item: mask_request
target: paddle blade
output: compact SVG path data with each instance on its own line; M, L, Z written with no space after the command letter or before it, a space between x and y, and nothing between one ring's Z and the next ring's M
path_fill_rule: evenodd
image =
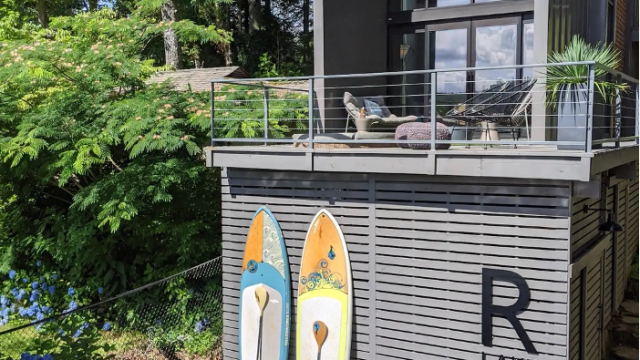
M313 325L313 331L315 339L318 345L318 353L320 353L322 347L327 337L328 333L328 329L326 325L322 322L320 321L316 321Z
M267 305L269 296L267 291L264 287L260 286L255 289L255 295L260 311L260 315L262 316L264 312L264 310Z

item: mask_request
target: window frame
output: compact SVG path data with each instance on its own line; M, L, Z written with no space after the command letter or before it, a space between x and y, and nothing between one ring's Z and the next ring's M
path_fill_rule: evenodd
M428 9L443 8L459 7L470 6L480 4L484 4L498 2L505 2L522 1L520 0L465 0L469 2L463 4L449 5L444 5L438 6L438 2L443 0L424 0L425 6L423 7L418 7L411 9L402 10L401 4L397 4L403 0L389 0L387 1L389 12L407 12L424 10Z

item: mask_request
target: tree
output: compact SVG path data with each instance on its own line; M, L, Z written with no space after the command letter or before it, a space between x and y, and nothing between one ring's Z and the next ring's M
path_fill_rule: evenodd
M149 44L162 37L167 28L173 28L180 44L229 41L228 34L213 27L204 27L187 20L164 23L134 12L127 18L118 18L115 11L105 8L71 17L52 17L47 30L31 33L30 37L3 42L0 48L0 167L1 203L6 213L1 225L10 236L0 237L0 245L17 264L25 264L27 258L40 257L77 279L91 279L115 291L151 280L143 274L152 268L152 279L216 256L219 251L218 173L204 168L201 147L209 141L208 94L180 93L164 85L146 86L144 80L157 70L152 61L143 57Z
M182 65L180 59L180 47L174 28L169 27L164 30L165 63L172 66L176 69L181 69ZM172 23L176 21L176 7L173 0L168 0L161 6L162 21Z

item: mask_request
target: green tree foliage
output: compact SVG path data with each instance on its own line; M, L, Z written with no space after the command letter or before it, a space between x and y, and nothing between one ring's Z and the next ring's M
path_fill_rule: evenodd
M177 92L164 85L146 86L144 80L155 70L153 62L143 57L147 46L161 36L166 27L172 26L183 44L228 41L227 33L212 27L202 27L188 20L169 24L135 13L123 19L112 10L104 8L100 11L50 19L49 28L0 44L0 178L3 214L0 225L8 233L0 238L0 249L15 264L28 264L27 259L37 257L59 268L68 277L101 284L109 292L131 287L214 257L219 253L219 181L217 173L205 168L201 148L209 142L208 93Z

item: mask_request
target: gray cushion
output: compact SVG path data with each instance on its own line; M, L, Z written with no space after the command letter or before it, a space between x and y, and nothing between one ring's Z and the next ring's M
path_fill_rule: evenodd
M369 115L375 115L380 117L384 117L384 115L382 109L379 104L373 101L365 99L364 102L365 102L365 106L366 114Z
M400 125L396 128L395 135L396 140L431 140L431 122L412 122ZM440 123L436 123L436 140L451 140L451 134L449 128L445 125ZM430 143L401 143L397 144L402 148L423 149L430 149ZM437 144L435 149L448 149L451 144Z

